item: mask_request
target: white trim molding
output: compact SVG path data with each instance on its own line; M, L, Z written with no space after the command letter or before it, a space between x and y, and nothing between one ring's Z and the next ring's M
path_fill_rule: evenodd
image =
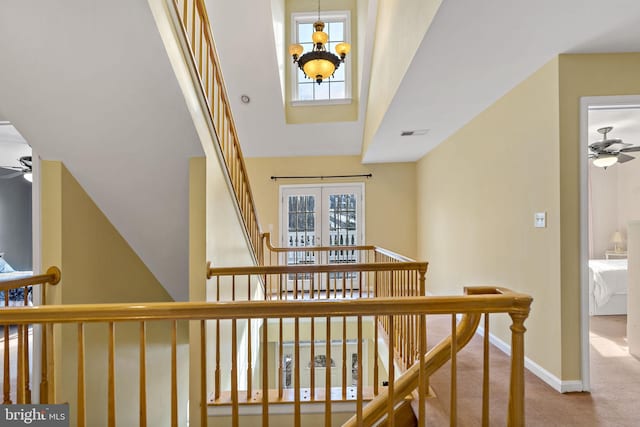
M576 380L563 381L553 374L532 360L525 356L525 368L535 375L554 389L561 393L576 392L585 391L582 381ZM511 346L493 334L489 332L489 339L490 343L499 349L504 353L509 356L511 355ZM484 328L479 326L476 333L481 336L484 336Z
M290 61L290 83L291 95L289 101L291 107L316 105L321 106L345 104L352 104L352 85L354 77L352 70L352 66L347 59L341 66L344 70L345 74L344 82L345 86L345 96L342 98L318 99L300 100L299 95L298 64ZM324 23L337 22L344 22L343 34L344 42L352 44L351 29L351 10L335 10L333 11L321 11L320 18ZM298 24L302 23L306 24L313 23L318 20L318 12L296 12L291 14L290 21L290 43L307 43L311 40L299 40L298 29ZM350 54L352 58L355 52L353 51ZM316 84L312 84L314 88Z
M628 107L637 107L640 103L640 95L623 95L619 96L592 96L580 98L580 144L579 148L580 166L580 284L581 288L580 295L580 301L581 311L579 319L580 323L581 374L583 386L582 391L590 391L590 353L589 330L589 295L588 262L588 240L589 236L588 221L588 190L587 186L588 170L588 159L586 155L588 143L588 115L589 109L616 109Z

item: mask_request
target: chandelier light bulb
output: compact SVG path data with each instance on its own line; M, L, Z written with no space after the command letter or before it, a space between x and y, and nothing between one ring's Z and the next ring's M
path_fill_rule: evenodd
M336 45L335 50L337 54L341 57L342 62L344 62L344 59L349 52L351 47L349 43L340 43Z
M312 38L314 44L319 45L317 44L323 45L327 43L328 41L328 34L322 31L317 31L313 33Z
M289 49L289 54L294 58L294 62L296 62L297 58L302 54L303 50L303 46L299 44L293 44L289 46L288 51Z

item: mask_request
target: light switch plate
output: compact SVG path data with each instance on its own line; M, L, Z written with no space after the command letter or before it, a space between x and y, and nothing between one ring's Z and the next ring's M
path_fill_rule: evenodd
M537 228L545 228L546 226L546 212L538 212L534 214L534 227Z

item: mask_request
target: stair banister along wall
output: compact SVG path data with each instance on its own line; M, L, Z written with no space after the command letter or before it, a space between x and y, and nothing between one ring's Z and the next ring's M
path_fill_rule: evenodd
M206 112L217 138L220 153L233 191L244 228L256 262L262 265L263 259L262 237L258 217L240 144L217 54L205 5L203 0L168 0L169 7L173 8L178 22L174 22L177 34L183 41L188 50L185 54L190 66L197 77L197 84L206 103Z
M3 326L3 344L2 348L3 358L3 395L2 404L9 404L13 403L24 404L32 403L30 373L29 362L31 358L31 347L29 343L29 325L16 325L17 332L14 337L10 335L10 326L16 326L11 324ZM42 285L42 293L43 301L46 297L46 285L57 285L61 278L61 271L56 267L49 267L45 274L24 277L0 281L0 290L3 294L4 309L15 306L27 306L31 305L32 286ZM40 383L40 402L47 403L49 388L47 370L46 356L49 337L44 329L41 338L41 345L42 363ZM12 381L15 377L15 384L12 388ZM10 362L15 359L15 363ZM11 369L15 365L15 370Z

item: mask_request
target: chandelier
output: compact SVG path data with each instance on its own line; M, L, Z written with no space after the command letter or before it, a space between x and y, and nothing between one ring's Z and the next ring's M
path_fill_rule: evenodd
M325 46L328 41L328 35L323 31L325 24L320 19L320 1L318 1L318 20L313 24L315 32L312 35L313 47L312 51L303 54L303 47L299 44L293 44L289 46L289 52L293 59L293 62L298 64L299 68L303 71L306 77L315 80L319 85L325 79L333 75L335 71L344 60L351 48L349 43L340 43L335 46L335 50L339 57L326 50Z

